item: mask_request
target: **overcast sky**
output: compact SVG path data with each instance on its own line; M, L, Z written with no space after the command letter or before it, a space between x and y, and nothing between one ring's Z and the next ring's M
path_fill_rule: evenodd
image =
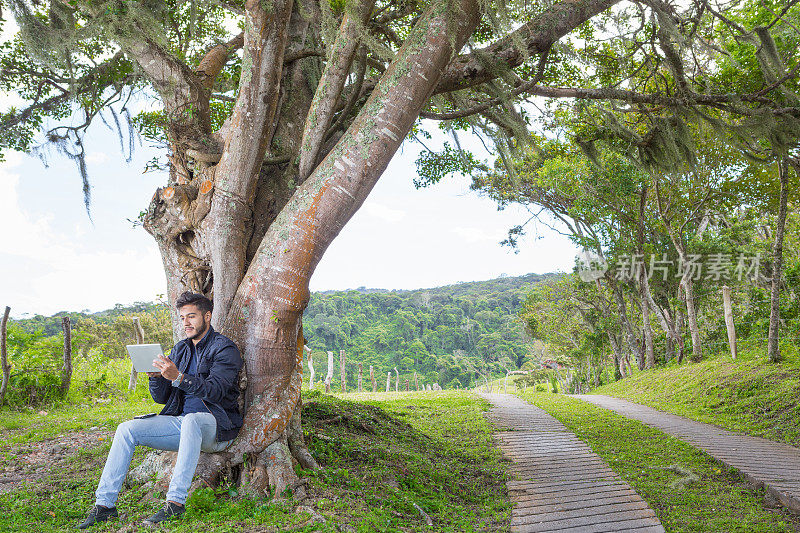
M128 222L146 208L156 188L166 183L164 174L142 173L145 163L159 153L148 145L138 147L130 164L124 160L116 134L99 124L93 126L85 142L92 189L91 221L84 210L80 177L73 162L57 154L51 154L48 168L38 159L21 153L7 153L5 162L0 163L0 306L9 305L15 318L27 313L48 315L61 311L101 310L136 301L150 301L167 290L157 246L146 232ZM506 236L508 229L529 219L528 212L518 207L498 211L495 203L470 191L468 177L456 176L430 188L418 190L412 185L419 145L405 143L365 203L335 239L311 279L311 291L360 287L410 289L493 278L498 276L571 270L577 250L566 238L542 226L529 226L529 235L521 239L519 254L499 244ZM488 158L476 139L464 137L465 144Z

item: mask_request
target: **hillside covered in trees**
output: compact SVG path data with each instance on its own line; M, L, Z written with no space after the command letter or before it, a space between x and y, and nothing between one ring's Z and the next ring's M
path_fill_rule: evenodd
M443 387L468 386L485 373L503 373L521 368L534 359L534 347L518 315L522 303L534 285L552 275L529 274L518 277L504 277L491 280L409 291L377 291L363 288L341 292L313 293L303 319L305 341L312 350L317 375L324 375L327 363L326 351L334 351L338 369L338 350L345 350L350 361L363 363L366 377L370 365L374 366L377 378L397 367L402 381L411 377L415 371L428 383L437 382ZM355 386L357 378L356 365L348 365L348 383Z
M435 288L403 291L359 288L355 290L313 293L303 318L305 342L311 351L319 384L327 371L327 351L334 352L335 367L333 384L340 387L340 349L346 352L348 389L357 387L357 363L362 363L365 383L369 381L369 366L373 365L380 391L385 387L385 375L396 367L402 383L416 372L421 385L437 383L446 388L470 386L487 374L489 379L508 370L530 367L542 354L541 344L534 345L518 315L529 292L541 281L560 276L552 274L529 274L521 276L457 284ZM99 383L106 374L101 370L110 363L124 364L127 358L124 346L134 342L133 317L139 317L147 343L160 343L167 351L173 344L169 302L137 302L99 312L61 312L49 317L40 315L10 321L8 331L8 349L12 372L10 402L29 403L49 399L48 389L57 385L61 366L62 341L61 316L71 318L73 355L84 379L92 378L91 386L106 389L121 388L124 384ZM308 384L308 368L304 365L305 379Z

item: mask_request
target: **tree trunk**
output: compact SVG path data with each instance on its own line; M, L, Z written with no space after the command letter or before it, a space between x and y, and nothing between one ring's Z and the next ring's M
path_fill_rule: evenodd
M332 350L327 352L328 357L327 372L326 377L324 383L326 393L330 395L331 389L331 385L333 374L333 368L334 360Z
M372 386L372 392L376 392L377 388L377 384L375 378L373 365L370 365L370 378Z
M6 306L0 324L0 367L2 370L2 382L0 385L0 406L3 405L10 377L10 364L8 363L7 348L7 325L10 313L10 307Z
M610 329L607 333L608 340L611 347L613 360L614 370L614 376L615 380L620 380L623 376L620 364L622 360L621 351L619 341L617 337Z
M415 386L416 391L418 392L420 391L419 387L418 376L416 371L415 370L413 378Z
M779 346L780 306L780 293L782 280L783 260L783 244L787 211L788 189L788 161L784 157L779 164L780 186L779 208L776 223L776 228L774 242L774 250L773 269L771 287L771 295L770 318L768 340L768 358L770 362L780 362L782 358Z
M642 311L643 332L645 347L645 368L650 369L655 368L655 358L653 342L653 335L651 321L651 309L648 300L642 293L639 298ZM644 293L644 288L640 286L640 291Z
M677 356L678 347L680 343L679 338L679 334L675 322L672 318L668 308L663 308L657 304L653 297L649 282L646 276L643 276L645 295L650 305L660 323L663 330L667 336L667 353L665 359L668 361Z
M645 367L651 369L655 367L655 357L653 343L653 335L650 317L651 309L649 300L646 296L647 289L645 285L648 283L646 269L642 268L639 275L639 300L642 312L643 332L645 348ZM644 185L640 193L639 211L637 222L637 251L644 258L644 238L646 211L646 206L648 194L648 186Z
M695 363L701 361L703 357L703 351L697 318L697 314L695 302L695 297L693 287L693 282L688 273L683 276L681 283L684 291L687 313L687 322L689 329L692 342L692 359Z
M611 286L617 305L617 309L622 329L630 351L636 358L640 369L644 368L644 354L638 337L635 333L627 314L627 306L620 287L616 283Z
M387 373L386 390L387 394L390 390L391 375L391 371Z
M407 379L405 380L404 381L404 389L407 393L409 390L409 385L410 381Z
M138 317L133 317L134 340L135 344L144 344L144 332ZM137 377L138 373L132 363L128 387L129 392L134 392L136 387L137 381Z
M684 326L684 316L682 310L679 308L675 308L675 328L678 345L676 349L676 356L679 364L682 363L685 356L685 346L683 334ZM679 287L679 295L681 291Z
M395 366L394 371L396 376L395 379L395 391L398 392L399 392L399 381L400 383L399 377L399 373L397 368Z
M346 354L344 350L340 350L340 370L341 390L342 394L346 392Z
M65 397L68 391L70 385L72 372L72 358L71 335L70 317L66 316L62 318L62 327L64 334L63 363L64 362L61 378L60 392L62 397Z
M362 382L363 380L363 365L359 361L358 366L358 381L357 385L359 393L363 392Z
M410 131L450 61L478 25L480 11L476 0L432 3L420 17L345 133L318 151L324 156L306 179L299 178L295 162L270 163L274 146L288 146L290 155L302 133L292 134L290 124L303 124L288 117L298 109L309 110L310 103L279 106L279 100L299 88L283 65L286 46L315 48L294 37L307 22L291 0L264 3L248 0L239 93L233 113L219 133L223 147L217 163L203 163L201 155L182 167L179 158L191 159L191 151L174 143L174 184L155 193L145 224L160 246L171 300L187 287L214 297L213 324L242 350L246 378L244 427L224 456L231 466L243 464L247 453L253 469L242 474L242 482L253 494L262 494L268 485L278 494L293 484L288 439L299 401L302 378L302 350L298 350L302 314L309 300L308 281L331 242L362 204ZM286 139L275 139L282 128L286 130ZM263 219L259 218L265 210L275 214ZM332 378L332 354L329 354L329 374ZM319 117L309 114L305 121L315 121ZM330 378L326 378L326 391L330 391ZM394 387L399 390L399 374Z
M730 351L733 359L737 359L737 344L735 327L733 315L731 296L731 288L726 285L722 287L724 317L728 338Z

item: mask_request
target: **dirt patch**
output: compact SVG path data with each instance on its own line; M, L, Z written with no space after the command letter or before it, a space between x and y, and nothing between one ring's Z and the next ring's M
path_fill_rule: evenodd
M41 482L54 473L64 470L73 460L76 455L85 453L92 450L105 443L110 442L113 437L114 432L105 428L94 428L65 434L58 437L42 441L13 445L4 450L0 451L0 494L17 489L23 484L27 484ZM98 459L86 459L94 464ZM86 467L84 463L82 470Z

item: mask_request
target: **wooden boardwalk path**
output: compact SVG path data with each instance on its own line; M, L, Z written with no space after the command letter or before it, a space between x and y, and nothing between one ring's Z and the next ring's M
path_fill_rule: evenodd
M546 412L511 395L499 394L481 394L494 405L488 416L498 429L496 437L504 454L513 461L511 469L516 478L507 482L509 493L515 505L512 511L511 532L603 533L608 532L652 533L665 531L654 513L635 491L615 474L601 458L592 452L587 445Z
M600 395L574 395L574 397L613 411L674 436L704 451L724 464L741 472L749 482L757 486L764 486L765 490L793 512L800 512L800 449L789 445L728 431L713 425L692 420L621 399Z

